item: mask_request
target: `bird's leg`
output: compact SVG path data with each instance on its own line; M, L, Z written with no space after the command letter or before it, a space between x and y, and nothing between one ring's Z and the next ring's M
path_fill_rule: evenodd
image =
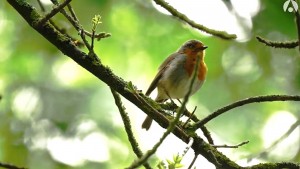
M183 128L185 128L188 123L192 118L193 117L195 112L197 108L197 107L196 105L193 111L189 116L185 123L183 124Z
M166 89L164 87L164 91L166 95L167 95L170 100L172 104L176 105L172 98L171 97ZM174 111L172 111L173 115L174 117Z
M196 105L192 113L188 113L190 112L185 108L185 112L187 113L183 113L182 117L184 115L186 115L188 118L186 122L185 122L183 126L184 126L191 120L194 115L195 112L197 108L197 107ZM181 105L182 103L178 98L177 100Z
M177 98L177 100L182 106L182 104L181 100ZM181 116L181 117L184 116L184 112ZM185 111L188 111L186 108L185 106Z

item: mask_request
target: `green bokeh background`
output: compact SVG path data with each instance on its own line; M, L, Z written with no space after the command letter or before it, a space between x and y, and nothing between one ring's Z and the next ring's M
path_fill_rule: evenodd
M116 125L116 121L121 121L113 99L107 86L61 53L28 25L6 1L0 1L0 93L3 97L0 103L0 161L30 168L62 168L123 168L131 163L136 157L131 150L122 124ZM106 0L98 1L86 0L84 1L73 1L72 4L84 28L91 29L91 18L96 14L101 14L103 23L98 27L103 31L111 33L112 37L96 42L96 51L103 63L111 68L115 74L127 81L131 81L141 90L145 91L156 72L157 68L164 58L174 51L185 41L189 39L200 39L209 47L207 51L206 60L209 70L206 82L199 93L192 97L192 103L203 108L195 113L201 118L222 106L247 97L269 94L300 94L300 59L298 49L276 49L267 47L256 40L255 36L259 35L274 40L289 40L297 38L297 31L293 14L283 12L282 7L283 1L261 1L260 12L252 18L253 26L250 40L244 42L223 40L216 37L203 35L170 16L162 14L155 9L150 1L133 0ZM231 111L219 117L206 126L217 136L230 143L235 143L250 139L251 143L236 150L249 155L257 153L264 149L261 131L267 120L274 112L284 110L292 113L295 117L299 117L299 103L291 102L278 102L248 105ZM45 147L33 148L35 139L49 138L59 136L72 139L76 138L81 139L94 131L101 132L113 143L109 148L110 159L100 163L87 160L79 166L71 166L64 164L53 158ZM297 145L286 145L298 149L298 155L285 159L289 152L282 152L282 156L277 157L267 156L262 160L271 161L280 161L285 160L300 161L299 140ZM77 33L59 13L54 19L59 25L67 28L67 32L78 38ZM79 132L78 126L85 121L91 122L96 125L87 131ZM122 154L114 144L122 146L128 151ZM16 108L17 101L25 103L24 107ZM32 0L30 2L38 8L37 2ZM63 80L70 75L72 80ZM52 7L47 5L48 11ZM245 66L249 67L245 72Z

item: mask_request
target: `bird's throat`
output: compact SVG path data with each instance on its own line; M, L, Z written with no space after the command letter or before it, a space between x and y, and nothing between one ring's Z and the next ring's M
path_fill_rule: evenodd
M200 60L199 61L198 70L197 75L198 73L198 79L202 81L205 80L206 75L207 71L207 68L203 58L203 56L195 55L195 57L188 57L185 64L185 68L189 76L191 77L195 68L197 60L197 58L198 56Z

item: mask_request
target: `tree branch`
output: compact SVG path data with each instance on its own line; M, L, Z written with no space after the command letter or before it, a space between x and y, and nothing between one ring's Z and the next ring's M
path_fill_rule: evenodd
M19 167L18 167L14 165L0 162L0 167L8 169L25 169L27 168Z
M213 147L218 148L237 148L244 145L249 143L249 141L245 141L236 145L231 146L233 145L225 145L227 144L221 145L212 145Z
M298 164L296 164L288 162L282 162L278 163L266 163L255 165L251 167L245 167L245 169L299 169L300 167L300 165Z
M296 23L298 36L298 40L299 52L300 50L300 17L298 9L296 12L295 10Z
M52 11L44 16L46 17L44 17L36 23L38 27L39 26L40 26L44 24L55 15L62 9L72 1L73 0L64 0L66 1L62 3L58 5L58 6L51 10Z
M89 32L83 29L81 25L79 24L79 20L76 15L74 10L73 9L70 4L67 5L69 12L72 14L70 15L68 14L66 10L62 9L60 11L67 19L72 25L79 33L80 34L82 39L83 39L84 43L89 50L90 50L90 47L85 38L84 35L86 35L90 37L92 37L92 33ZM98 40L101 40L99 39L110 37L111 35L110 33L102 32L101 33L95 34L94 37L95 38ZM53 4L58 5L58 1L56 0L51 0Z
M223 39L235 39L238 37L234 34L228 34L227 32L223 31L219 31L208 28L191 20L185 15L179 12L174 8L166 2L163 0L154 0L155 3L161 6L171 13L174 16L185 22L191 26L197 29L212 35L219 37Z
M256 157L259 157L264 154L269 152L277 145L290 135L299 125L300 127L300 120L298 120L293 124L292 124L288 131L284 134L278 139L271 144L273 145L271 145L267 148L257 154L253 155L252 154L249 158L248 156L248 160L250 160Z
M205 126L204 126L200 127L200 128L203 134L206 138L208 142L212 145L214 144L214 142L209 131L208 130ZM171 103L161 104L162 107L167 110L172 111L177 110L179 107L175 104L172 102ZM197 116L195 114L191 113L186 109L184 112L184 115L190 118L195 122L198 122L199 120ZM183 128L185 128L184 126L183 124Z
M111 88L111 91L113 96L115 100L115 103L117 106L121 115L124 125L128 138L129 141L134 152L137 156L137 157L141 158L143 155L142 151L140 150L139 145L137 141L134 136L131 125L130 119L128 115L125 111L125 109L123 105L120 97L118 93ZM143 164L146 169L151 169L151 166L146 162Z
M256 37L256 38L259 42L263 43L268 46L276 48L284 48L291 49L297 47L299 45L298 41L291 41L285 42L271 41L266 39L259 36Z
M191 169L195 162L198 156L198 154L195 154L194 157L189 166L188 169Z
M258 96L249 98L235 102L219 109L214 112L198 122L196 122L193 126L194 129L197 129L204 125L208 122L220 115L230 110L247 104L264 102L281 101L300 101L300 96L296 95L295 96L283 95L268 95L266 96Z

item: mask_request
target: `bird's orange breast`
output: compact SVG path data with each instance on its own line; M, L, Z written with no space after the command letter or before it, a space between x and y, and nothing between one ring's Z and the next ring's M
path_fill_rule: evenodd
M187 56L188 56L185 64L185 68L189 76L192 76L192 74L196 65L197 59L198 56L200 60L199 59L198 72L198 80L202 80L201 81L205 80L206 75L207 71L207 69L206 65L204 61L203 53L198 54L188 53L187 52Z

